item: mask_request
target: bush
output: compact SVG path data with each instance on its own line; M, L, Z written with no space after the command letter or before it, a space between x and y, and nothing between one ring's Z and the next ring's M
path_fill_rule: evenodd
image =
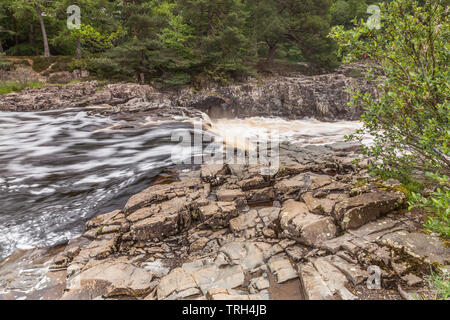
M69 71L73 71L79 69L87 69L88 63L88 59L73 59L67 66Z
M54 72L67 71L69 63L73 60L73 57L69 56L57 56L45 57L40 56L36 57L30 57L33 61L33 70L39 73L44 71L50 68L51 65L51 72Z
M436 181L438 186L434 192L426 198L419 193L411 193L409 202L410 208L415 207L426 208L430 213L426 221L425 226L427 229L443 237L450 238L450 185L449 178L445 176L427 174Z
M86 68L91 74L96 76L102 79L125 79L126 77L121 67L117 62L110 58L106 57L96 57L87 59L86 64Z
M24 43L17 45L10 48L5 52L10 56L33 56L42 54L43 51L37 49L28 43Z
M449 75L448 68L449 63L448 40L450 27L448 19L448 8L445 0L426 1L402 0L393 0L392 2L380 4L382 17L381 28L369 28L363 20L355 21L356 27L347 31L341 26L334 27L330 35L338 42L341 51L347 52L346 61L358 61L365 53L376 67L369 70L368 79L378 83L378 97L368 93L354 92L352 105L363 105L366 109L362 117L363 128L349 138L360 140L368 133L375 139L373 144L362 149L365 154L375 159L372 171L383 176L407 178L418 172L423 176L437 172L441 178L450 174L450 151L448 143L450 139L450 112L449 108L450 92L448 84ZM448 237L448 208L443 208L449 201L448 185L439 189L428 198L413 198L412 203L420 204L429 209L434 217L427 221L427 226ZM383 70L384 76L376 76L375 68Z

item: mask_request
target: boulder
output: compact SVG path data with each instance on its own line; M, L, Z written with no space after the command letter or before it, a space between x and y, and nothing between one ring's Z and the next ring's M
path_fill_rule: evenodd
M280 224L285 233L289 238L294 239L300 243L310 246L317 247L324 241L334 238L337 234L337 229L332 218L313 214L310 213L305 203L288 200L283 206L280 215Z
M400 192L392 193L394 192L378 191L379 192L366 193L361 195L346 199L338 203L335 208L335 213L336 219L340 221L342 229L356 229L371 221L373 221L403 205L405 198L404 194Z
M211 185L216 186L224 182L225 180L225 176L228 172L229 171L226 165L220 164L203 164L201 167L201 176L202 180L206 182L211 183Z
M263 178L263 177L259 175L248 179L243 180L238 182L238 184L243 191L246 191L254 189L260 189L266 187L270 185L270 183Z
M277 278L277 283L280 284L285 282L291 280L298 278L298 275L296 270L288 258L283 258L279 259L275 259L267 264L270 270Z
M309 179L307 174L300 174L293 177L282 180L276 183L274 187L277 193L281 199L290 199L295 198L300 190L306 190L309 185Z

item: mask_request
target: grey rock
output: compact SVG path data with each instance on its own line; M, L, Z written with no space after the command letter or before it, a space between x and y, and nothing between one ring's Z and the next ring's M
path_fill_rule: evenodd
M442 243L439 238L422 233L403 231L399 231L390 233L382 237L379 242L390 247L403 250L406 253L413 257L421 260L429 264L437 263L441 265L445 265L450 263L450 248L445 247Z
M342 229L356 229L371 221L375 220L399 207L404 203L405 197L403 193L399 192L395 193L391 193L383 191L367 193L355 197L349 198L338 203L335 208L335 213L336 217L341 223Z

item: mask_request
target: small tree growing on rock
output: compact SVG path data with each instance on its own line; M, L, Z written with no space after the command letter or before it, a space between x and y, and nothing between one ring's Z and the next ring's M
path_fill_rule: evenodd
M346 53L346 61L359 60L366 55L375 66L383 71L383 75L376 78L374 69L369 69L368 78L378 82L378 97L355 91L353 103L365 105L366 111L362 118L363 128L351 137L359 139L367 133L374 137L373 145L364 147L364 152L377 160L372 168L374 172L385 176L410 177L413 171L445 177L450 171L450 154L449 150L450 132L449 121L450 117L449 106L449 40L450 28L448 19L449 13L448 0L393 0L392 2L380 4L381 12L381 28L373 28L363 20L355 21L355 28L346 31L342 26L333 27L330 37L337 41L341 51ZM448 210L439 210L442 223L446 223L448 237ZM449 187L448 183L440 188L444 196ZM428 204L433 207L433 200Z

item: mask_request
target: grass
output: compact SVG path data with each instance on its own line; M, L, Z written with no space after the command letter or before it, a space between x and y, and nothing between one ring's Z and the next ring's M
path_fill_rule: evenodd
M21 90L27 89L40 88L44 86L45 84L41 82L22 82L6 81L2 81L4 82L0 82L0 95L16 92L23 91Z
M434 295L434 300L446 300L450 299L450 273L447 271L441 271L435 272L431 271L431 275L425 279L430 286L433 291Z

